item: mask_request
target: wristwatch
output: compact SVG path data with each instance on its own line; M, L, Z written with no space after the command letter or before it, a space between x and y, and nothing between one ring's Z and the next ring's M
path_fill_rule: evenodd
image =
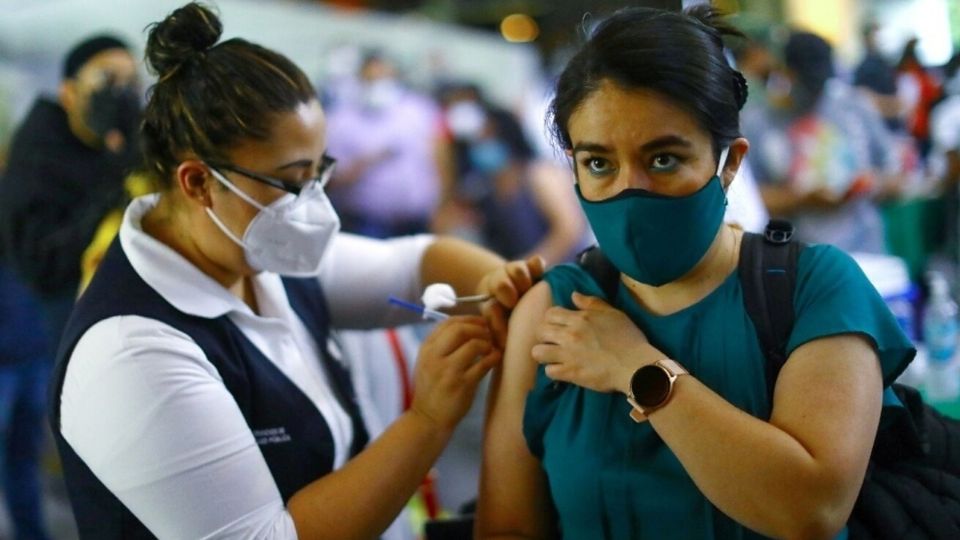
M668 402L672 394L674 385L677 378L688 373L679 363L670 359L662 359L650 364L646 365L636 370L630 380L630 390L626 400L633 406L629 416L637 423L646 421L649 414L663 406Z

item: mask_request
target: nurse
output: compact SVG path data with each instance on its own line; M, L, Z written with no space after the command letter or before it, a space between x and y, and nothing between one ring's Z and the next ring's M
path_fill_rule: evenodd
M142 128L147 171L163 188L160 194L135 199L127 208L119 235L74 310L63 338L54 379L51 418L78 527L82 538L371 538L380 535L406 503L468 409L479 381L499 359L505 312L543 271L539 260L506 264L493 254L458 241L424 236L376 241L338 233L339 221L323 190L335 163L326 153L325 118L306 75L282 55L239 38L220 42L221 22L209 9L191 2L150 28L145 60L159 78L151 90ZM456 316L440 324L422 345L416 373L413 406L376 440L370 442L347 371L330 331L337 328L367 328L410 322L409 316L386 307L389 294L413 299L430 282L450 282L457 291L494 294L483 316Z

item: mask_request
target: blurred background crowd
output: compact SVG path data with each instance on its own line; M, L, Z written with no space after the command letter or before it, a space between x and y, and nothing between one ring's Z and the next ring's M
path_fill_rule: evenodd
M509 259L539 252L551 264L568 261L593 241L573 192L569 159L554 148L544 126L552 81L574 48L607 13L626 5L678 8L695 2L675 0L259 0L211 1L227 24L227 37L238 35L284 53L313 77L327 116L328 152L339 163L328 190L346 231L380 238L425 232L457 235L488 246ZM752 144L747 162L729 195L728 218L749 230L761 231L769 216L791 219L803 241L834 244L853 254L912 336L919 341L927 271L937 271L957 290L960 238L960 3L953 0L714 0L749 37L729 43L730 60L744 73L750 92L740 128ZM45 383L53 348L70 306L116 231L124 202L153 188L136 175L138 114L151 81L143 66L144 27L181 5L179 0L0 0L0 393L0 441L7 515L0 513L0 537L31 538L72 538L76 536L52 451L42 452L44 508L32 508L31 455L48 446L43 419ZM409 402L410 364L424 329L416 328L342 335L371 423L387 423ZM460 510L475 497L483 395L408 514L408 537L422 519ZM94 36L118 41L119 58L69 63L77 45Z

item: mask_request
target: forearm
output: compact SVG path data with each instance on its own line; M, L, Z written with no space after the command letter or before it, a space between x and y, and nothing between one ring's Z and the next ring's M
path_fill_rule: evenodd
M696 485L713 504L736 521L765 535L783 538L818 538L832 536L845 521L852 506L849 489L844 489L797 439L775 426L749 415L738 409L691 376L682 376L677 381L675 392L668 405L650 415L650 423L675 454Z
M456 191L457 175L456 161L453 146L450 142L439 136L434 146L434 159L438 175L440 191L440 206L446 203L453 200Z
M489 272L502 266L505 261L501 257L486 249L455 238L445 237L438 237L427 249L423 256L421 264L421 282L425 285L438 282L450 283L458 295L469 295L476 291L483 277Z
M374 538L381 534L396 517L413 494L449 439L451 432L437 429L428 419L408 410L377 439L341 469L313 482L294 494L287 506L296 526L298 537L302 539L324 538L349 539L363 539Z
M567 170L553 165L539 164L531 167L531 186L538 205L542 211L548 223L547 235L530 251L530 255L538 254L545 258L548 264L563 262L577 246L583 237L587 226L584 215L572 190L566 189L564 184L572 182L571 173Z
M564 261L571 253L575 247L580 237L579 231L575 230L562 230L551 232L545 237L524 256L524 258L534 255L540 255L545 259L548 265L556 264Z

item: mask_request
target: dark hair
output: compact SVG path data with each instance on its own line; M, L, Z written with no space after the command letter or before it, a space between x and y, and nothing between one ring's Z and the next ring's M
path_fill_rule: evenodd
M816 102L822 94L828 80L835 75L831 45L824 38L809 32L796 31L791 33L784 47L784 60L786 67L793 71L796 76L797 92L795 92L795 107L802 111L809 110Z
M142 129L143 150L148 172L159 175L162 183L168 182L181 156L190 151L203 159L223 160L227 149L245 139L263 140L269 136L270 117L274 114L293 110L315 98L314 89L305 74L285 56L239 38L235 38L216 44L222 33L222 26L217 16L208 8L198 3L189 3L173 12L162 21L150 26L145 56L148 68L158 76L158 81L150 88Z
M739 112L747 97L746 82L741 74L729 66L724 55L722 38L726 35L744 37L739 31L721 21L721 13L708 5L697 5L681 13L647 8L629 8L618 11L601 23L578 53L568 62L557 83L556 92L548 113L554 140L564 149L573 148L567 126L571 115L589 95L598 89L603 81L610 81L626 89L647 89L656 91L688 110L711 135L715 153L739 136Z
M367 68L370 64L379 63L389 63L389 60L386 54L382 49L376 48L366 48L361 51L360 65L359 70L362 71Z
M76 44L66 55L64 62L62 75L64 79L72 79L82 67L93 57L102 52L109 50L117 49L129 52L129 47L124 41L114 36L104 34L91 37Z

